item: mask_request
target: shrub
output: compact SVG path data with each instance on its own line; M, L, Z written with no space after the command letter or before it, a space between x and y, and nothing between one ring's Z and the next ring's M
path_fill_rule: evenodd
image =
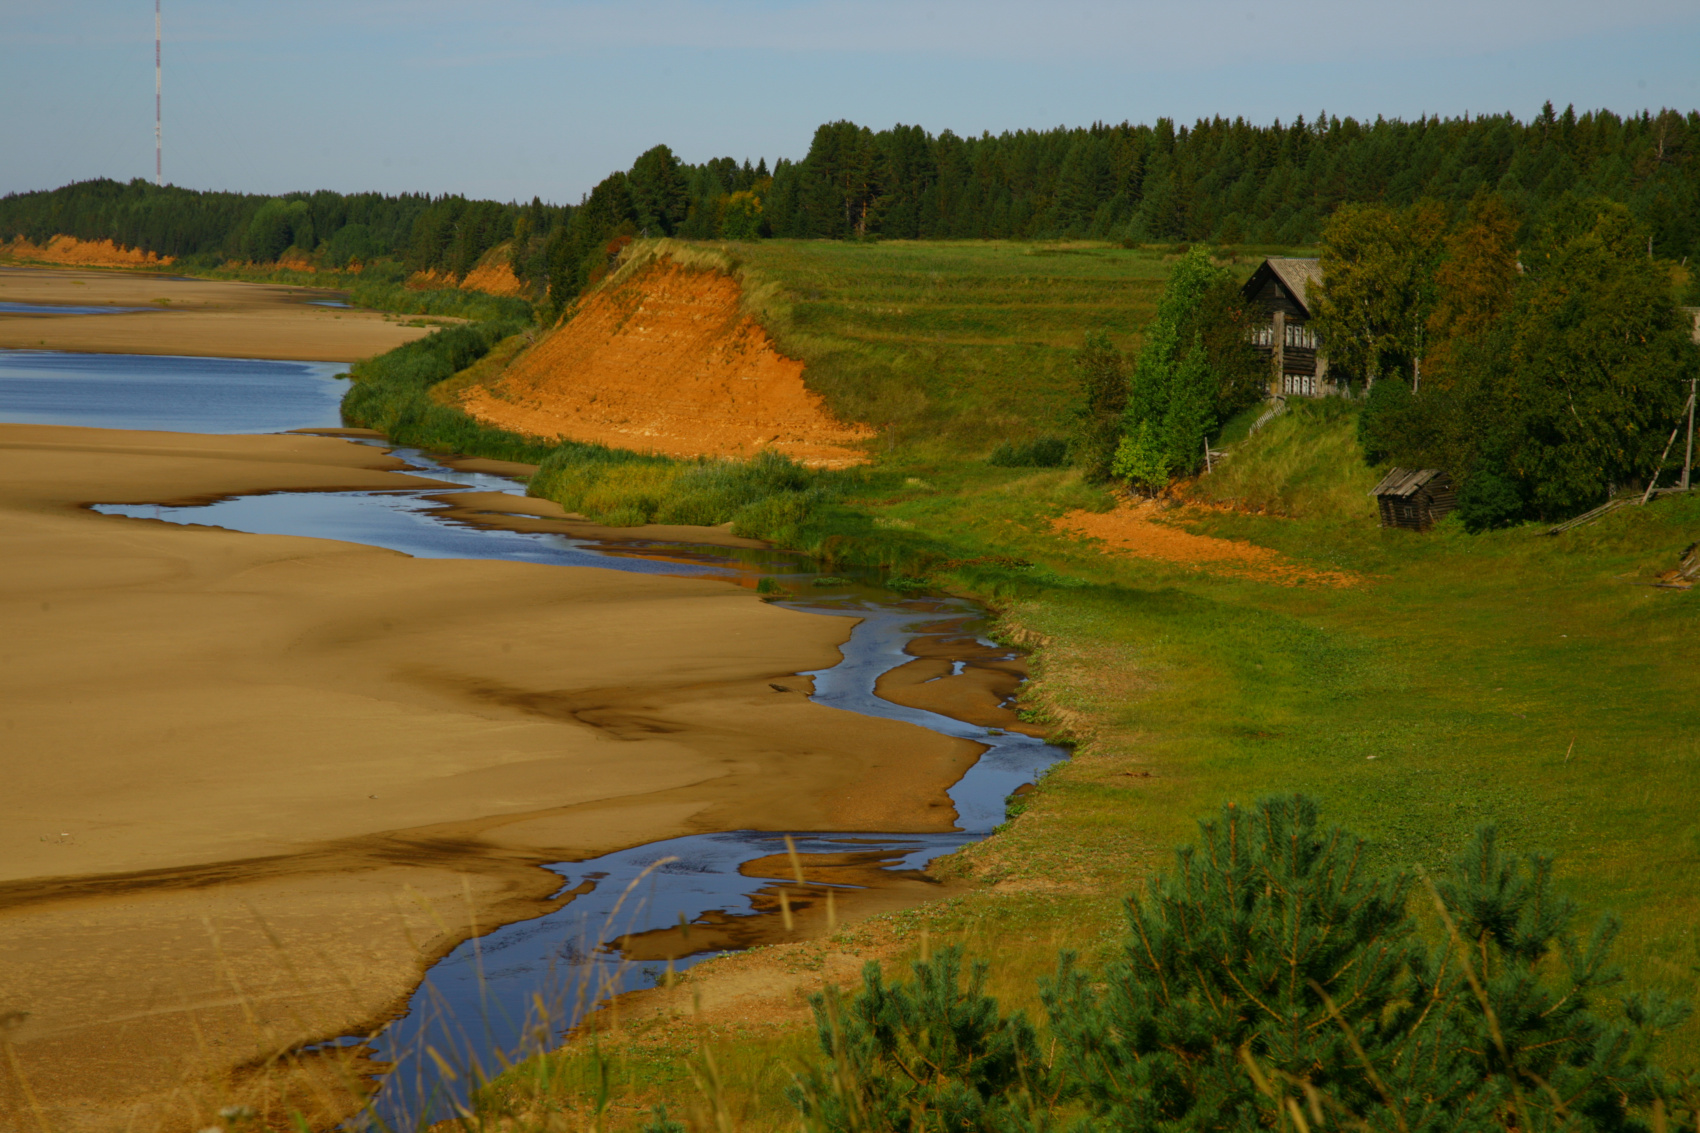
M763 498L741 508L732 518L732 533L741 537L767 539L784 542L792 541L792 534L811 518L820 499L820 492L783 492Z
M1074 442L1076 457L1088 479L1097 482L1109 479L1116 450L1122 431L1122 418L1128 395L1127 359L1114 345L1107 332L1096 330L1087 332L1083 346L1074 359L1085 403L1080 407ZM992 463L1000 463L994 451Z
M1062 438L1046 435L1024 443L1005 441L996 446L987 461L992 465L1002 467L1058 467L1067 463L1069 452L1068 442Z
M1201 844L1177 851L1175 871L1153 880L1148 897L1128 899L1129 934L1123 957L1098 978L1065 956L1057 976L1043 990L1059 1043L1059 1063L1069 1083L1105 1127L1121 1129L1254 1127L1266 1103L1240 1060L1243 1049L1276 1073L1300 1076L1352 1112L1362 1114L1381 1100L1345 1035L1330 1017L1329 1003L1346 1004L1356 1020L1398 1016L1417 948L1407 906L1409 879L1373 877L1363 867L1364 842L1340 831L1319 829L1315 803L1299 798L1263 802L1253 813L1229 805L1218 820L1201 823ZM1373 1061L1390 1057L1400 1035L1397 1026L1379 1025L1357 1036Z
M1477 533L1510 525L1523 518L1528 506L1515 480L1487 468L1478 468L1465 481L1458 493L1456 510L1467 531Z
M1048 1097L1048 1079L1035 1030L1021 1011L1004 1015L996 999L983 993L987 965L975 962L963 987L961 951L953 948L912 965L913 980L886 985L877 962L865 965L861 990L847 1002L835 987L811 998L820 1046L828 1061L801 1074L790 1092L808 1130L824 1133L883 1130L899 1133L948 1133L1019 1128Z
M1406 458L1413 447L1413 423L1420 429L1422 423L1412 421L1417 399L1403 379L1395 375L1377 382L1371 386L1358 419L1358 439L1366 461L1373 464Z
M685 461L652 454L639 454L595 445L564 442L548 455L531 481L530 494L555 501L568 510L609 525L660 523L712 526L732 522L735 535L758 538L781 538L805 523L825 496L826 474L804 467L782 454L765 452L746 462L704 459Z
M1114 456L1112 470L1115 477L1127 480L1134 488L1156 492L1167 485L1170 472L1165 446L1150 422L1142 420L1133 432L1122 438Z

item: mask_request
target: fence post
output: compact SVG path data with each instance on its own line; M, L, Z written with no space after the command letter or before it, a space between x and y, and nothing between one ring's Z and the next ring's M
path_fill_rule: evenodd
M1695 416L1697 379L1691 379L1691 391L1688 403L1687 444L1681 487L1685 491L1689 490L1693 456L1694 438L1694 420Z

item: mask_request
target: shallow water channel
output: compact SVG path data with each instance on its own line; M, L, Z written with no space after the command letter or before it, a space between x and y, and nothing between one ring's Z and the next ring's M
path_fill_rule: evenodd
M430 969L403 1013L374 1035L349 1035L322 1046L363 1047L384 1070L373 1105L350 1126L408 1128L454 1115L474 1083L518 1057L553 1044L615 993L652 985L668 967L684 968L741 939L738 926L771 919L776 887L792 880L788 869L749 864L786 856L788 834L800 856L905 875L991 831L1005 816L1005 798L1065 753L1036 739L893 703L873 691L879 676L914 659L904 648L920 636L946 634L972 641L983 610L962 599L894 594L871 579L824 578L808 558L784 552L677 543L595 540L554 533L518 532L449 517L453 491L432 489L388 492L288 492L236 497L201 506L95 505L103 514L255 532L329 538L388 548L417 557L493 559L723 579L750 588L769 578L783 587L770 600L802 612L857 619L838 664L809 674L816 703L905 722L985 745L984 754L950 791L958 826L950 833L731 831L674 838L584 861L547 864L571 899L554 913L494 929L464 943ZM342 392L328 364L0 351L0 419L38 423L236 433L325 426L330 395ZM425 475L477 492L523 493L523 484L504 477L455 470L414 449L394 452ZM847 882L811 880L792 893L808 902L858 887ZM694 947L679 925L701 925Z
M366 1045L375 1061L392 1065L366 1119L397 1129L450 1116L471 1083L529 1051L554 1044L609 995L654 984L666 965L634 963L619 947L619 938L668 930L685 923L756 916L759 896L788 877L746 875L746 863L787 853L787 833L800 855L849 854L897 874L923 869L931 860L987 835L1005 816L1005 798L1065 753L1032 737L978 726L885 700L873 692L879 676L914 659L904 648L920 634L971 627L983 612L961 598L900 596L865 580L824 578L800 555L693 544L632 541L602 542L559 534L514 532L445 518L453 494L434 489L396 492L304 492L235 497L201 506L95 505L101 513L262 533L325 537L384 547L419 557L495 559L725 579L749 587L771 578L785 589L775 603L818 615L858 618L837 665L810 673L816 703L906 722L985 745L987 750L949 793L957 813L957 831L939 834L734 831L674 838L584 861L547 865L562 877L561 893L580 891L562 910L470 939L431 968L403 1015L375 1036L346 1036L335 1045ZM457 471L416 450L396 449L395 454L429 477L462 484L467 491L523 493L523 485L504 477ZM714 948L669 961L676 970L720 952ZM451 1079L429 1050L456 1068Z

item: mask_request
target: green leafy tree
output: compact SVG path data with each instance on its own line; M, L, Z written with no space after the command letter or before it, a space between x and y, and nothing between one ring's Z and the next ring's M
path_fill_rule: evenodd
M1671 301L1667 269L1647 256L1645 233L1622 205L1601 205L1591 228L1533 265L1504 328L1510 379L1498 393L1518 404L1510 459L1534 509L1544 517L1567 514L1601 500L1611 483L1644 482L1655 473L1668 430L1676 423L1688 380L1700 374L1700 352L1691 341L1690 329Z
M963 984L961 950L952 948L912 964L913 980L886 984L876 961L865 965L861 991L847 999L834 988L812 998L819 1042L827 1061L800 1074L791 1094L808 1130L827 1133L876 1130L897 1133L965 1133L1028 1127L1053 1099L1036 1032L1022 1012L1003 1014L996 999L983 993L988 967L981 961L972 965Z
M1446 372L1457 342L1484 334L1507 312L1513 300L1518 277L1517 234L1519 222L1500 196L1484 194L1471 202L1466 218L1445 237L1443 257L1434 272L1435 301L1426 326L1426 352L1422 362L1422 381L1431 386L1448 382Z
M1557 232L1546 232L1528 257L1509 310L1485 332L1458 342L1444 382L1418 398L1418 424L1404 443L1465 480L1459 505L1467 526L1478 531L1530 516L1551 519L1571 515L1603 501L1612 485L1643 484L1656 473L1669 430L1677 424L1689 380L1700 375L1700 352L1691 341L1691 326L1671 300L1668 270L1646 255L1646 234L1623 206L1596 201Z
M759 238L763 221L763 201L754 191L742 190L731 194L725 198L719 226L722 238L733 240L751 240Z
M1201 248L1182 257L1172 270L1134 367L1123 417L1123 434L1112 463L1113 474L1148 492L1163 488L1172 475L1188 473L1202 466L1205 437L1219 423L1218 404L1225 377L1207 348L1205 318L1220 306L1210 301L1212 295L1233 289L1230 273L1214 264Z
M1322 233L1321 265L1324 277L1312 326L1326 343L1330 367L1370 385L1386 374L1404 372L1417 385L1417 365L1425 350L1428 316L1435 302L1434 269L1440 255L1445 216L1438 205L1428 202L1396 211L1381 205L1344 205L1331 216Z
M273 262L293 245L309 252L315 247L310 210L306 202L273 198L260 207L249 221L242 249L248 259L258 262Z
M1076 354L1075 365L1083 396L1073 444L1075 459L1089 480L1100 481L1110 479L1122 430L1122 418L1128 398L1127 360L1104 330L1087 331L1083 347Z

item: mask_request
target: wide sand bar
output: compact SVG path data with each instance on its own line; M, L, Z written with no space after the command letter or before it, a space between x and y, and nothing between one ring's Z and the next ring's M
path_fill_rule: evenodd
M264 490L405 488L429 485L377 450L326 437L228 437L0 424L0 851L0 1005L27 1078L55 1129L200 1127L222 1100L303 1088L232 1069L304 1041L350 1031L394 1008L429 961L481 926L543 911L556 878L535 866L681 834L708 829L941 830L953 822L945 790L979 754L975 744L814 704L769 683L836 662L852 621L785 611L724 583L516 563L424 560L342 543L101 516L82 506L94 502L182 502ZM26 1128L21 1088L0 1075L0 1128Z
M407 318L367 310L325 307L311 301L335 298L336 292L288 286L186 278L133 271L0 267L0 301L41 305L102 306L152 309L95 315L0 313L0 348L350 362L381 353L429 333L428 327L404 325Z

